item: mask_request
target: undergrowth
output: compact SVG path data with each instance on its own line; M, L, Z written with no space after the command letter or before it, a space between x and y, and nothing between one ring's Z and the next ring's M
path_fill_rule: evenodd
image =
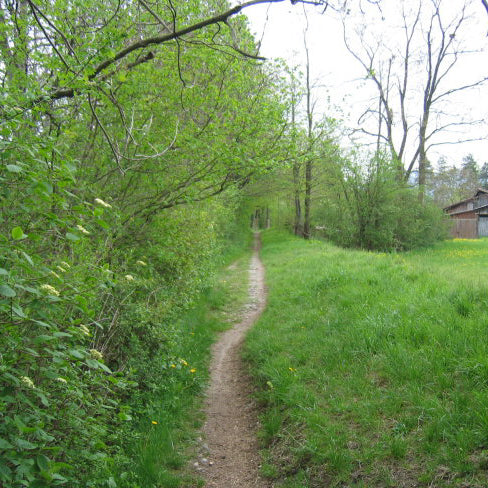
M143 413L138 420L134 436L130 439L126 448L128 455L127 461L117 468L115 479L117 486L163 487L168 488L185 486L190 487L202 486L202 482L187 469L189 459L194 455L195 438L202 424L201 395L208 381L208 364L210 356L210 347L217 333L229 327L233 318L240 310L247 298L248 266L250 254L247 252L230 267L226 267L202 294L197 304L176 323L177 334L172 340L171 355L145 366L153 371L153 380L148 391L138 399Z

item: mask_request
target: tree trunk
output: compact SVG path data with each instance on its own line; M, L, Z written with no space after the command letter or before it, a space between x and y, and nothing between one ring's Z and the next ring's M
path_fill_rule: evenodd
M309 239L311 236L310 218L311 216L311 198L312 176L312 160L310 159L306 161L305 176L305 201L304 199L305 206L305 210L303 236L305 239Z
M294 206L295 210L293 227L295 236L302 235L302 227L301 225L302 215L300 193L300 163L295 159L293 166L293 177L294 199ZM295 81L294 74L292 74L292 88L291 121L292 129L293 149L296 150L296 104Z
M304 224L303 237L308 240L311 236L311 228L310 224L311 212L311 200L312 178L312 167L313 161L310 154L305 167L305 209ZM304 39L306 58L306 101L308 130L308 148L310 152L312 150L313 142L312 138L313 132L313 113L311 97L310 66L309 53L305 34Z
M426 178L427 168L428 163L425 145L426 145L426 138L428 119L429 109L429 105L425 110L419 132L419 160L418 185L419 191L418 196L419 202L423 203L425 195Z
M298 235L302 235L302 228L301 224L302 216L301 204L300 193L300 166L296 161L293 167L294 200L295 213L294 218L294 234L298 236Z

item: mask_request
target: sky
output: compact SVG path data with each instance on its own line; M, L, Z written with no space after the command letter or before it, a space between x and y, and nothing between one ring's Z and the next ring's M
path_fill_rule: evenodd
M343 39L343 29L340 15L330 9L322 14L323 9L307 5L306 10L308 20L307 43L309 47L312 78L318 86L315 90L318 111L344 120L344 125L350 128L358 127L357 120L377 94L372 81L366 78L365 70L346 48ZM262 41L260 54L269 58L283 58L291 65L304 65L305 61L303 34L306 24L302 5L285 2L253 6L244 11L249 20L251 31ZM457 133L445 133L438 142L454 142L460 139L487 137L486 140L456 144L440 145L432 148L428 158L435 164L440 156L444 156L449 164L460 165L464 156L471 153L480 165L488 161L488 83L481 87L462 92L452 97L440 107L446 114L440 123L485 119L482 123L461 130L456 128ZM460 37L465 49L470 52L463 55L446 82L445 88L452 88L488 76L488 17L480 2L474 1L468 27ZM364 35L371 39L380 39L387 48L394 45L399 39L398 1L382 0L382 12L368 4ZM456 15L461 5L461 0L444 0L447 16ZM420 93L415 91L410 101L413 112L423 102ZM416 73L412 66L412 87L422 76L422 69ZM356 39L352 27L356 22L353 14L348 21L350 25L350 39ZM372 138L364 138L361 142L371 142ZM418 45L419 51L425 47ZM369 129L374 126L364 125Z

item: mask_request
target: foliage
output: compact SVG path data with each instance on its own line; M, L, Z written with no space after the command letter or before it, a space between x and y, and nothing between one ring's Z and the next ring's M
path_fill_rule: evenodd
M395 165L380 155L364 162L353 160L343 160L340 167L336 165L335 179L331 179L330 197L322 202L314 220L324 226L323 235L341 245L352 246L373 250L400 250L429 245L447 236L447 227L442 211L429 202L419 202L416 192L399 182Z
M264 449L264 472L273 478L275 486L292 487L354 486L486 486L487 424L485 405L488 400L486 322L487 240L452 240L424 250L400 254L385 254L341 249L320 241L305 242L289 235L272 231L263 235L262 257L266 266L269 289L268 307L247 338L246 356L251 362L251 371L259 387L258 397L265 407L261 420L261 438Z
M459 166L448 166L444 158L440 158L436 169L432 169L428 177L427 192L438 206L444 207L461 200L472 197L478 188L486 188L488 185L488 163L484 163L481 168L470 153L463 158L463 163Z
M138 486L138 475L127 468L132 461L126 439L138 438L157 395L165 395L163 402L172 403L184 389L194 396L202 384L189 374L174 382L167 365L187 346L184 325L176 320L195 303L217 269L245 246L248 232L240 219L241 189L254 174L267 173L281 152L277 142L283 129L282 83L277 68L238 56L233 48L234 34L241 49L252 51L255 45L242 17L228 22L232 29L202 29L185 39L134 52L116 62L113 56L143 37L159 34L165 21L180 27L193 23L226 6L219 2L181 2L174 11L162 1L154 10L143 7L146 2L60 2L0 2L0 76L2 83L0 118L0 314L2 333L0 364L0 484L6 487L41 486ZM209 346L211 324L201 350ZM108 59L112 63L99 71L95 68Z

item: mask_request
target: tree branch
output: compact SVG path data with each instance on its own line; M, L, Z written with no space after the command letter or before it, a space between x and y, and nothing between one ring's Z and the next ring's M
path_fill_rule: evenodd
M178 40L186 35L203 29L208 26L227 22L229 18L238 14L243 10L252 6L262 4L281 3L286 0L250 0L250 1L240 4L229 9L222 13L206 19L176 31L140 40L129 45L111 57L103 61L94 67L92 74L88 77L88 81L94 81L100 73L115 63L125 58L131 53L145 48L152 45L160 45L174 40ZM48 94L38 97L30 102L28 106L10 118L16 117L25 111L44 101L57 100L74 97L76 93L83 90L79 88L77 89L64 87ZM327 4L329 0L292 0L293 4L300 3L314 5L323 5ZM239 51L241 55L248 55ZM146 61L153 58L147 58Z

